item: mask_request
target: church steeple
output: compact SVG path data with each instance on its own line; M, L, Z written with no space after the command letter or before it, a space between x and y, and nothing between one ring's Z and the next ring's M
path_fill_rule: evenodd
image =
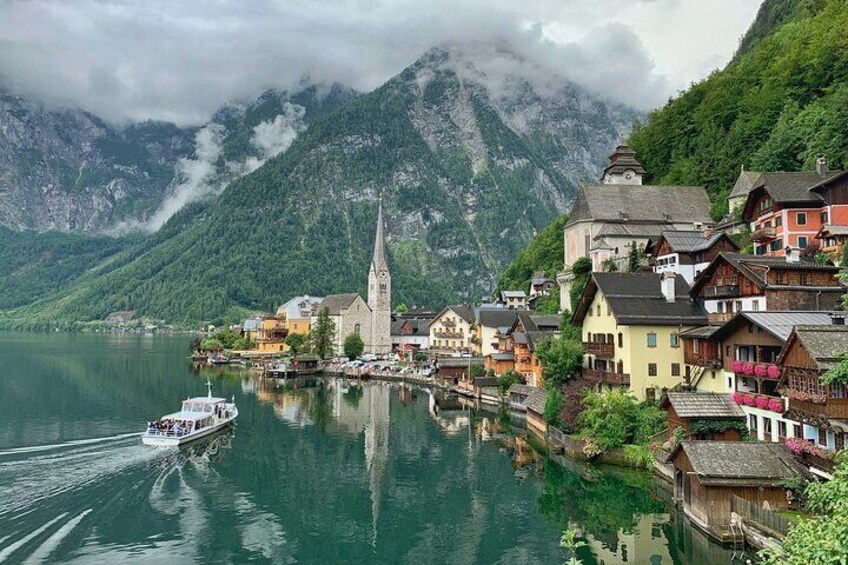
M382 199L380 200L378 211L377 224L371 269L376 272L383 270L388 271L388 268L385 257L385 248L383 226Z
M373 255L368 277L368 305L371 311L372 328L371 343L372 353L387 353L391 351L391 339L390 335L391 317L391 275L386 261L382 204L381 198L378 209L377 222Z

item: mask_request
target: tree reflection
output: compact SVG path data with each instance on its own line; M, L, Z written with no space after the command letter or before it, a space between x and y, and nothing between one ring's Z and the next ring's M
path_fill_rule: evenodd
M307 413L309 418L314 424L320 433L325 433L328 425L333 419L333 398L329 391L329 387L323 385L323 383L312 394L304 395L308 402Z

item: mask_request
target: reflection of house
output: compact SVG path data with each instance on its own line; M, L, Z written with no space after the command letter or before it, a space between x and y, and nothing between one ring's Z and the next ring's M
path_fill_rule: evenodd
M582 185L579 190L567 224L564 229L564 260L565 272L578 258L589 257L594 271L601 271L605 260L625 261L631 245L643 250L649 238L656 238L665 230L698 229L711 223L709 199L704 187L678 186L642 186L643 167L635 158L635 152L627 146L619 146L610 158L610 165L605 169L601 185ZM569 276L560 276L561 308L574 310L568 302L570 282Z
M326 309L334 325L335 331L333 342L335 354L342 354L344 341L349 334L357 333L362 337L366 351L371 351L371 335L372 311L359 294L353 293L328 295L316 308L316 312L312 322L313 328L316 323L319 314Z
M603 564L631 563L641 565L683 563L687 562L673 560L668 545L664 543L658 543L657 532L661 531L669 522L670 516L666 514L643 514L634 516L634 524L625 527L618 530L612 544L606 536L593 537L591 530L586 532L586 538L593 557L593 562ZM688 562L694 565L701 565L708 562L692 560Z
M681 230L677 231L665 231L655 240L651 240L646 247L646 252L650 258L650 263L655 273L672 272L682 275L690 286L699 273L705 269L712 260L722 251L733 252L738 251L738 247L724 232L715 232L710 228L700 231Z
M473 325L475 320L474 311L468 305L453 305L444 308L429 322L430 348L439 352L448 354L473 350L471 340L474 336L474 329Z
M848 441L848 387L838 381L825 386L820 380L821 375L839 364L848 348L848 326L844 326L844 318L834 318L841 321L840 325L795 326L776 362L783 368L783 381L788 402L788 410L784 417L798 422L802 428L802 438L826 449L840 450L845 448Z
M730 422L736 422L740 427L745 425L745 414L729 393L669 392L659 408L668 412L668 426L669 436L673 435L675 429L681 428L686 438L702 440L729 441L742 441L741 430L737 427L729 427L721 430L715 425Z
M472 365L483 365L484 361L480 358L460 357L444 357L437 360L437 375L440 380L446 383L456 384L461 379L465 379L469 378Z
M673 274L593 273L589 280L572 317L572 324L582 326L584 357L584 377L594 383L601 390L623 387L627 388L639 399L656 398L660 390L673 388L684 382L684 356L680 338L680 332L706 324L706 314L700 306L689 298L689 286L682 276Z
M707 312L711 324L721 324L731 319L734 314L742 311L821 310L833 309L840 302L844 289L835 277L838 271L836 267L800 260L796 254L788 258L762 257L733 253L722 253L701 273L692 286L692 296L702 301Z
M682 502L685 514L707 532L720 535L726 533L732 512L732 496L737 496L757 506L780 510L789 508L786 481L805 475L805 471L797 462L787 447L781 444L719 441L684 441L668 456L674 467L674 498Z

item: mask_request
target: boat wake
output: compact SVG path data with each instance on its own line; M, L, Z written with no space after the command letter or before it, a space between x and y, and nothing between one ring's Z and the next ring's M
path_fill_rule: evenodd
M54 450L77 446L108 442L133 437L138 437L142 434L139 431L97 438L74 440L62 443L54 444L18 447L0 451L0 456L5 456Z

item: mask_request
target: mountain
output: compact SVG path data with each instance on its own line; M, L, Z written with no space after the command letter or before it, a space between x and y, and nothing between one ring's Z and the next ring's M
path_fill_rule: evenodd
M646 123L632 134L630 141L654 183L706 185L713 203L713 216L718 219L727 212L726 198L742 166L753 171L813 170L817 156L825 154L832 168L844 167L848 158L848 2L844 0L765 0L732 61L723 69L715 72L651 114Z
M105 272L84 276L68 293L4 315L4 324L30 327L106 318L111 312L134 310L137 316L180 322L238 317L251 310L270 310L295 293L321 294L364 289L379 197L383 199L395 299L410 305L433 306L490 293L500 272L536 232L569 208L578 181L598 177L606 155L639 114L635 110L601 99L515 55L502 44L491 48L437 48L374 91L360 96L317 119L292 142L288 150L230 184L221 195L171 235L156 234L156 243L134 248L134 257Z

